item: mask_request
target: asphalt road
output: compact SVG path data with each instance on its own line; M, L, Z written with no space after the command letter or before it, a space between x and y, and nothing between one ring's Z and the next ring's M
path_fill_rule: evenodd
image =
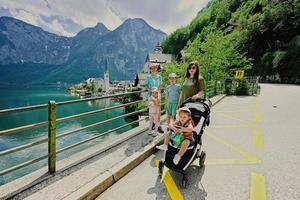
M103 200L133 200L137 199L162 200L170 199L209 200L228 200L262 200L266 199L279 200L300 200L300 176L299 172L300 164L300 133L299 129L300 121L300 86L289 85L261 84L261 94L255 97L226 97L212 109L211 126L207 128L203 137L203 149L207 154L205 168L200 168L197 161L188 171L189 182L186 189L182 187L180 175L166 169L164 179L160 180L157 175L156 160L162 159L162 152L158 152L150 157L96 199Z

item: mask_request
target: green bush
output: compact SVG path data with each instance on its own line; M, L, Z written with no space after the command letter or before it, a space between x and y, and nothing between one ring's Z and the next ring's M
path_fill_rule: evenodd
M247 80L245 79L241 79L243 80L237 80L237 86L235 91L235 95L249 95L249 85Z

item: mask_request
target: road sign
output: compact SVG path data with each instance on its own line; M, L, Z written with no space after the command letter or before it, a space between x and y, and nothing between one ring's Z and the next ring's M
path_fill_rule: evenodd
M235 79L242 79L244 76L244 70L242 69L238 69L237 71L236 69Z

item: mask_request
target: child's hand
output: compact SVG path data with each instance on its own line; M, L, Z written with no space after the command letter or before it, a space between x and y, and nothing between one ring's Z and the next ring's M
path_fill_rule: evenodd
M172 131L173 130L177 135L180 131L180 129L173 127Z

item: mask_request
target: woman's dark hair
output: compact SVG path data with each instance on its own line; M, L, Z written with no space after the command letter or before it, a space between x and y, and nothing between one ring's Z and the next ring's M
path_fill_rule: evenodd
M192 66L196 66L196 71L193 78L193 80L196 84L199 80L199 64L195 61L194 61L190 63L186 71L185 79L186 78L190 78L190 75L189 70Z

